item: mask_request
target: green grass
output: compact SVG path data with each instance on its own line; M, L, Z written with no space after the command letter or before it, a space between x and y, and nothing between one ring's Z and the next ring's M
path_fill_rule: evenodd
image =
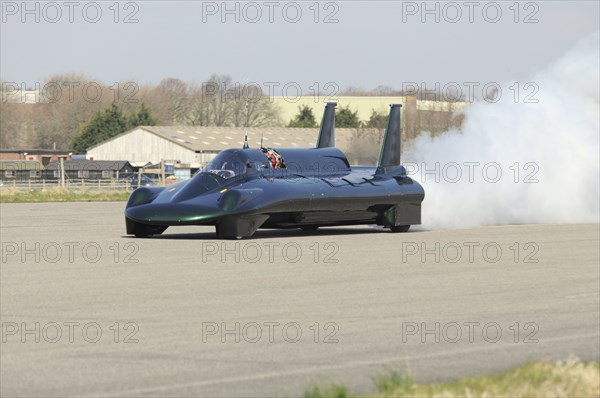
M8 188L0 188L0 203L17 203L40 202L70 202L93 201L127 201L131 192L122 190L120 191L101 191L75 190L59 189L55 188L44 190L19 190Z
M415 384L414 378L409 374L403 374L392 370L389 374L382 376L378 376L374 378L374 382L376 386L378 391L383 394L394 393L398 394L401 393L402 395L410 392Z
M492 375L469 377L444 383L424 384L416 384L412 376L394 372L373 379L378 392L368 396L374 398L401 397L537 397L600 397L600 362L583 363L575 359L554 363L543 361L531 362L504 372ZM336 385L326 386L311 386L305 393L305 398L345 398L354 396L343 385Z
M332 385L320 386L312 386L305 392L304 397L307 398L346 398L348 395L348 390L344 386L336 384L330 384Z

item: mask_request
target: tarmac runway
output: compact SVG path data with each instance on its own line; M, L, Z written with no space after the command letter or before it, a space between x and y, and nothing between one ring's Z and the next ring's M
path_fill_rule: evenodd
M418 381L435 381L503 370L535 358L564 359L572 354L584 360L600 359L599 225L518 225L430 231L423 229L397 235L368 227L327 228L311 234L295 230L258 232L255 239L236 241L216 240L213 228L195 227L170 228L159 238L137 239L125 235L123 203L57 203L49 204L1 204L0 316L2 325L0 396L299 396L312 383L341 382L359 393L375 390L372 378L392 370L410 371Z

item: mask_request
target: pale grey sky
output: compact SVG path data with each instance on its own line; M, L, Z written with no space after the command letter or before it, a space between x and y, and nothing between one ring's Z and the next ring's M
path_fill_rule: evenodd
M578 39L599 30L599 1L533 1L465 2L429 2L426 7L434 13L422 15L422 2L392 1L282 1L228 2L226 6L232 12L223 14L222 1L155 1L39 2L27 2L28 14L20 1L2 1L0 77L5 81L34 84L55 73L79 72L105 83L135 80L145 83L158 83L162 78L175 77L188 81L202 82L213 73L230 74L234 80L279 83L298 82L305 88L316 82L322 86L327 82L335 82L341 88L352 86L370 89L382 84L400 88L403 82L499 82L525 80L567 51ZM123 23L127 16L136 23ZM327 16L334 23L324 23Z

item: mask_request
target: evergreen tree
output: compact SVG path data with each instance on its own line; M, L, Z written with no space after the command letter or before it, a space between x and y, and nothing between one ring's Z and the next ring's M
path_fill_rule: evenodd
M128 125L128 129L132 129L139 126L152 126L156 125L156 121L152 115L150 109L146 107L144 103L142 103L140 109L136 114L132 114L129 118Z
M339 109L336 113L336 127L345 128L355 128L359 127L359 120L357 115L358 111L352 112L348 105L347 106Z
M318 126L311 108L305 105L299 107L299 113L289 122L288 127L303 128L313 128Z
M82 129L72 142L72 149L75 154L84 154L89 147L113 137L127 130L129 125L127 119L119 107L114 102L109 109L97 112L94 116Z

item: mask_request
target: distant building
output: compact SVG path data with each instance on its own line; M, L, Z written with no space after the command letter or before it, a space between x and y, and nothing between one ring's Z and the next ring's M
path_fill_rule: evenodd
M103 161L81 160L69 160L64 162L65 175L69 179L119 179L128 176L132 176L134 172L133 166L127 161L119 161L107 160ZM54 161L46 166L45 173L50 178L60 178L60 161Z
M56 161L62 158L67 160L71 159L71 152L68 150L42 149L0 149L0 160L22 160L39 161L44 167L52 161Z
M398 103L403 105L403 114L408 117L403 119L403 123L410 125L419 124L432 116L428 113L436 114L451 113L459 111L468 105L468 103L456 101L452 102L448 101L419 100L414 96L334 96L330 98L323 94L319 96L314 96L288 97L276 96L272 98L274 104L278 107L282 121L287 125L295 116L298 113L299 107L308 106L317 118L322 114L324 101L332 101L338 103L338 109L348 106L353 112L357 112L357 116L359 120L365 122L369 120L373 111L380 114L387 114L389 111L389 104ZM417 116L417 113L428 115Z
M223 149L235 147L242 147L247 132L250 147L260 147L262 138L263 145L276 148L281 147L315 147L319 128L284 128L280 127L266 128L220 127L168 126L140 126L89 148L86 153L89 160L122 159L132 162L149 162L156 164L162 162L187 164L192 168L201 166L207 163ZM336 129L336 145L343 149L348 147L356 129Z
M317 119L322 115L324 102L330 101L338 104L338 109L348 106L352 111L357 112L358 119L362 121L368 121L373 111L386 114L389 112L389 104L396 103L405 104L405 97L362 96L334 96L330 98L322 94L318 96L309 96L293 97L273 96L272 100L279 110L282 121L287 125L298 113L300 107L308 106L310 108Z
M40 162L32 160L0 160L0 181L23 180L40 178L43 170L43 166Z

